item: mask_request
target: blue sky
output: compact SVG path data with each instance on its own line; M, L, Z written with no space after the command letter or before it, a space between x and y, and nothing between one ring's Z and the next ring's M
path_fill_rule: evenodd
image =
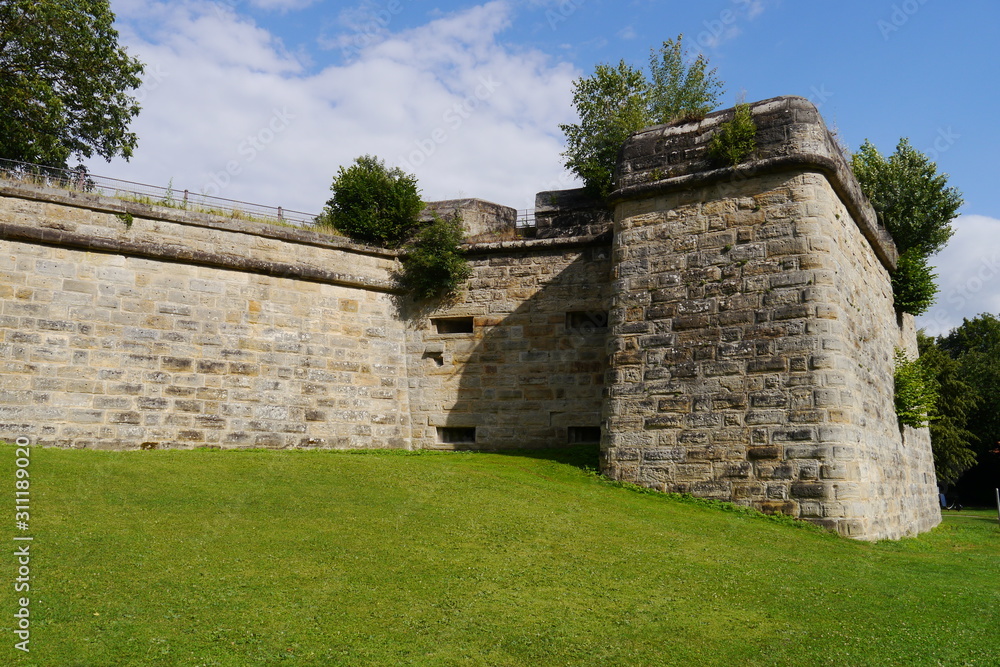
M426 200L474 196L521 208L531 207L535 192L577 185L562 168L560 123L573 122L572 82L603 62L646 63L650 49L683 32L687 47L705 54L726 84L725 107L744 95L748 101L795 94L812 99L844 144L853 149L868 138L887 154L902 136L933 157L966 199L954 241L936 258L942 290L938 305L918 323L937 334L982 311L1000 313L1000 190L997 186L998 94L1000 4L992 0L922 0L813 2L786 0L711 0L697 3L666 0L495 0L488 2L397 0L331 2L308 0L111 0L123 42L148 65L140 96L144 111L134 124L141 143L131 162L91 163L93 173L223 196L310 212L321 210L337 168L368 152L417 175Z

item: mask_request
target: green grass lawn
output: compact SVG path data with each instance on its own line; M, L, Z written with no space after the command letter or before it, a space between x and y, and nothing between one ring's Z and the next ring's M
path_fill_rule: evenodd
M1000 535L995 512L964 511L927 535L897 542L861 543L783 522L615 486L579 468L595 451L581 448L560 461L543 455L181 451L109 452L33 449L30 466L31 520L28 533L2 527L9 546L14 535L31 535L31 652L14 650L16 557L6 555L0 664L61 665L1000 665ZM9 508L14 506L14 447L2 447L0 467Z

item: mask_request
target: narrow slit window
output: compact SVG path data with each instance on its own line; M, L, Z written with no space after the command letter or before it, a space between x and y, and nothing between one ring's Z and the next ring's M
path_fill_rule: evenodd
M441 444L476 444L476 427L438 427L438 439Z
M601 439L601 428L598 426L579 426L568 428L568 444L599 444Z
M607 330L608 324L608 313L605 311L571 311L566 313L566 330L569 332L588 333L603 332Z
M432 319L432 323L435 328L437 334L470 334L474 332L474 321L472 317L462 317L458 318L444 318Z

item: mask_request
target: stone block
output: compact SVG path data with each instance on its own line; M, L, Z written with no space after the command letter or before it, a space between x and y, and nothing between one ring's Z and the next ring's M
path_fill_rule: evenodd
M757 501L754 506L762 512L769 514L781 514L793 517L798 517L799 513L799 504L792 500L772 499Z
M747 451L747 456L749 460L781 459L783 453L782 448L778 446L757 446L755 447L750 447Z
M825 500L829 498L833 495L832 490L827 484L818 482L793 482L790 487L790 495L794 498L804 500ZM816 508L817 515L822 516L821 510Z
M117 412L109 414L106 421L111 424L141 424L141 415L137 412L125 411L127 412Z

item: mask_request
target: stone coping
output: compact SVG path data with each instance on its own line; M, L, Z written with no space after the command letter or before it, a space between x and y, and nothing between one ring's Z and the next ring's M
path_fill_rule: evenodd
M84 251L117 254L153 260L191 264L248 272L282 278L290 278L396 294L405 293L400 284L395 280L335 271L308 265L264 259L245 254L198 249L187 245L79 233L52 226L34 226L0 221L0 238L13 241L56 245ZM142 219L161 221L271 239L295 245L304 245L386 260L396 260L400 252L366 246L308 231L247 221L237 221L202 213L135 203L112 198L0 181L0 195L120 215L126 213Z
M553 249L562 249L610 245L613 237L613 231L609 231L595 235L533 239L522 239L510 241L484 242L464 245L463 248L467 255L487 254L526 250L531 251L535 250L542 251Z
M127 213L137 217L234 232L295 243L340 249L355 253L393 259L399 256L399 251L356 243L344 237L329 235L289 226L242 220L196 211L147 204L87 193L45 187L11 181L0 178L0 195L64 205L106 213L119 214Z
M281 278L289 278L399 294L405 293L398 283L288 263L263 260L236 254L201 251L173 244L163 244L123 239L111 239L46 228L28 228L7 223L0 223L0 239L23 242L55 245L84 251L109 253L160 261L190 264L254 273Z
M709 142L722 124L733 116L734 109L715 112L698 121L654 126L633 134L622 148L618 168L618 188L609 199L615 204L665 193L727 182L739 182L761 174L784 171L816 171L826 176L883 265L891 272L895 270L898 252L887 230L879 224L875 213L860 187L845 157L825 125L815 105L801 97L785 96L749 104L757 127L757 149L749 160L734 167L715 164L708 153Z

